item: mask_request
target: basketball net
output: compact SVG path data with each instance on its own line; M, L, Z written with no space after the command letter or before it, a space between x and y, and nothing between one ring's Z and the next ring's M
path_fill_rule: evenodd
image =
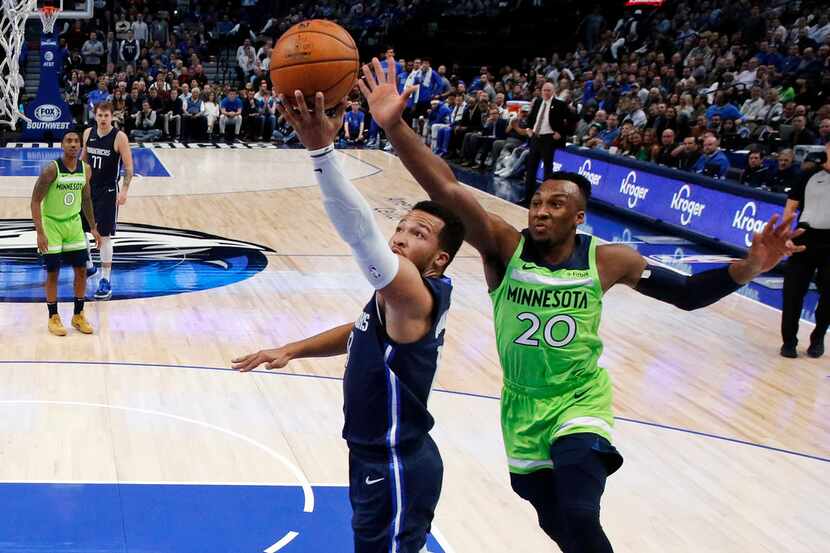
M0 124L6 124L13 128L19 119L29 120L19 110L18 102L20 90L24 83L19 70L19 57L24 38L25 26L28 17L35 9L37 0L1 0L2 4L2 12L0 16L0 46L3 50L3 58L0 62Z

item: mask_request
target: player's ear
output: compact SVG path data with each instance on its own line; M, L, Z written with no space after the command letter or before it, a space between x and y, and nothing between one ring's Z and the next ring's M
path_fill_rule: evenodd
M437 269L442 273L447 267L451 260L449 253L444 250L438 250L438 251L433 260L433 266Z

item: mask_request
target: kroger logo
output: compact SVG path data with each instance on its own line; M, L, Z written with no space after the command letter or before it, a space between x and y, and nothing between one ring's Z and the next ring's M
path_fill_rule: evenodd
M706 206L705 204L690 199L691 193L691 188L688 184L684 184L672 197L670 208L681 212L680 221L683 226L687 225L691 222L693 217L701 215Z
M50 122L58 120L61 117L62 113L61 109L57 106L52 104L43 104L34 109L34 115L39 121Z
M756 219L757 208L755 202L749 200L740 211L736 211L733 218L732 228L745 231L744 242L747 247L751 247L754 234L762 232L766 226L767 222L761 219Z
M601 179L601 175L591 171L591 159L586 159L578 170L578 174L583 176L594 186L598 186Z
M44 59L48 62L49 62L53 61L54 57L54 56L53 52L49 51L46 51L44 55Z
M620 193L625 195L628 197L627 204L629 208L634 208L640 200L644 200L649 191L649 189L643 186L639 186L636 184L637 180L637 175L635 171L630 171L621 182Z

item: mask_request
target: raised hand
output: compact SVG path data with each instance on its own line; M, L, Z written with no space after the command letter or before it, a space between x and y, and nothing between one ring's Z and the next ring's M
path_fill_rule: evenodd
M332 144L343 124L343 117L346 107L345 100L337 105L335 113L331 118L324 111L325 100L322 92L317 92L315 96L315 105L313 111L309 110L302 92L297 90L294 95L294 103L290 102L285 96L280 95L281 103L277 105L277 110L294 129L304 146L309 150L316 150Z
M371 68L368 64L361 67L365 78L357 82L362 93L369 103L370 113L379 126L385 130L401 122L403 113L409 96L417 89L416 85L407 87L402 94L398 94L396 67L394 59L391 55L387 57L387 69L385 73L377 57L372 59Z
M800 228L793 230L792 225L795 215L793 214L783 220L780 224L776 226L779 216L773 215L761 233L755 233L746 261L758 274L771 270L785 257L805 250L806 246L796 246L792 240L804 233L806 229Z

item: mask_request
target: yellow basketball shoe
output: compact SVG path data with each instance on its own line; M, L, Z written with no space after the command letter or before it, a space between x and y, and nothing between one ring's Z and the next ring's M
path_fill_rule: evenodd
M93 328L86 319L82 310L80 314L73 315L72 320L72 326L78 330L82 333L87 334L93 334Z
M48 329L51 334L58 336L64 336L68 333L61 320L60 315L56 314L50 317L48 323Z

